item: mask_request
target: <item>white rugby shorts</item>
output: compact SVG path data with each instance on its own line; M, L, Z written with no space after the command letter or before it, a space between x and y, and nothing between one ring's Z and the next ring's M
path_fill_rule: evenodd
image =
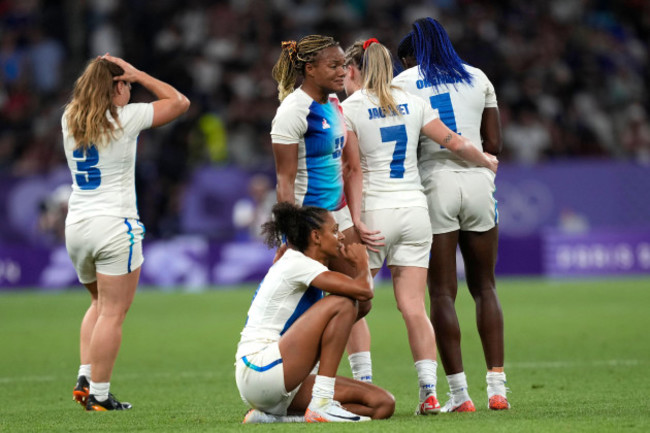
M144 225L138 220L109 216L100 216L83 220L67 226L65 231L66 247L81 283L86 284L96 281L96 273L115 276L127 274L141 266L144 260L142 249L142 241L145 231Z
M339 231L342 232L347 229L354 226L353 224L350 211L348 205L336 211L331 211L332 214L335 220L339 225Z
M240 358L236 362L236 383L243 401L253 408L275 415L282 416L287 415L287 410L300 387L288 392L285 388L282 359L279 348L278 341L270 344L260 351Z
M498 217L497 202L494 196L495 188L494 180L495 174L486 170L477 171L438 171L426 174L421 177L428 204L430 221L433 235L460 230L465 231L484 232L490 230L498 224Z
M432 236L427 209L423 207L407 207L401 208L382 209L363 211L360 218L370 230L380 230L384 238L385 247L377 247L378 253L368 250L370 269L380 269L385 259L387 266L412 266L428 268Z

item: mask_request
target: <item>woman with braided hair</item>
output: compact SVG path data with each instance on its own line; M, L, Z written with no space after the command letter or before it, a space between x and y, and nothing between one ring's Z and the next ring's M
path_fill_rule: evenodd
M343 245L344 236L340 231L332 213L322 208L307 206L301 207L281 201L272 208L273 219L262 226L262 233L269 247L278 247L284 237L290 246L271 267L254 295L236 353L236 382L242 398L251 408L243 419L245 423L299 422L357 422L390 417L394 410L394 399L391 394L375 385L335 375L349 335L357 316L357 301L369 300L373 296L372 283L365 246L357 243ZM356 271L351 277L328 269L330 261L338 258L346 260ZM309 374L318 362L318 375ZM329 292L329 296L323 297L323 292Z
M464 262L467 285L476 305L476 319L485 357L488 407L493 410L508 410L510 405L506 397L506 377L504 371L504 343L503 316L495 284L495 268L498 246L498 213L495 197L495 173L462 159L444 149L435 140L424 140L421 144L419 168L428 202L433 239L429 265L428 281L431 304L431 320L438 336L438 348L450 389L451 398L442 410L446 412L474 412L475 407L469 395L461 354L461 334L455 307L457 292L456 248L460 247ZM502 146L500 119L494 87L482 71L465 63L457 54L443 26L433 18L422 18L414 22L413 29L401 42L398 49L398 56L406 69L392 81L440 111L440 116L449 128L470 139L479 149L497 156Z
M277 81L281 104L272 123L271 137L276 169L278 202L283 202L322 207L332 212L348 243L361 241L353 226L346 200L351 194L360 189L362 179L358 155L350 155L345 145L345 127L339 103L335 93L343 91L343 81L346 73L344 53L338 43L331 36L309 35L297 41L283 42L280 56L272 71L273 78ZM359 304L360 320L355 324L347 348L352 372L355 379L371 382L370 334L364 317L370 309L370 301ZM330 269L351 275L355 272L345 260L334 258L330 263ZM381 243L369 233L367 245L371 248ZM300 76L302 80L301 86L293 90Z
M374 276L385 262L391 271L396 301L405 323L419 384L419 403L416 410L417 415L435 414L442 410L436 396L437 366L434 330L428 317L425 303L428 260L431 243L431 231L428 219L427 203L420 180L417 165L418 140L421 135L437 140L447 149L462 158L495 171L497 166L496 158L479 151L469 140L454 133L444 124L430 106L420 99L392 85L393 71L390 52L374 38L364 41L358 41L345 52L348 71L344 88L349 96L342 104L348 132L348 148L360 158L363 177L363 191L352 195L349 204L353 221L363 239L374 232L367 228L378 229L385 237L385 245L370 253L370 266Z

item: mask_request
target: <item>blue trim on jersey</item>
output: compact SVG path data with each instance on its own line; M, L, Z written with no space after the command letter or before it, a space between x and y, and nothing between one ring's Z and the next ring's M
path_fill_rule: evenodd
M303 201L303 205L319 206L328 210L338 210L345 206L345 200L344 196L341 157L345 140L343 120L337 105L329 101L325 104L320 104L314 100L309 108L309 112L306 119L307 123L307 129L304 135L305 147L305 155L307 174L307 189Z
M246 356L244 356L241 358L245 365L250 368L258 372L263 372L268 370L276 366L277 365L282 364L283 360L280 358L264 366L258 366L254 364L253 364L248 360Z
M315 287L310 285L298 303L293 313L287 321L283 329L279 335L283 335L298 318L313 305L318 301L323 298L323 291Z
M127 270L129 274L131 271L131 264L133 251L134 239L134 235L132 231L132 227L127 218L125 218L124 222L128 228L127 234L129 235L129 243L130 241L129 250L129 257L128 259Z

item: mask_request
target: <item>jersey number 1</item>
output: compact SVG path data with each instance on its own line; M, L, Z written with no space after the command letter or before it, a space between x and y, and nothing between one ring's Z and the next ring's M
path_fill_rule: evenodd
M407 140L408 142L405 125L404 124L380 128L382 142L389 142L396 141L395 147L390 165L390 178L403 178L405 169L404 166L406 154Z
M455 115L449 92L436 95L430 97L430 104L433 109L438 109L439 115L442 122L452 131L461 135L457 130ZM440 148L445 150L445 147L441 145Z
M85 158L83 149L77 149L73 151L73 157L75 158L77 166L77 170L82 173L74 175L76 182L80 189L85 190L93 190L99 187L101 183L101 171L96 166L99 161L99 156L97 148L93 145L88 148L85 153Z

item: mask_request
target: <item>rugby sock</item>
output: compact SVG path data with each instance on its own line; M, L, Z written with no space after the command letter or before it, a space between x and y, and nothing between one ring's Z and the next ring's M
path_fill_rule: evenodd
M354 380L357 380L372 383L372 367L371 356L369 350L364 352L359 352L351 354L348 357Z
M89 393L94 396L97 401L105 401L108 397L110 386L110 382L93 382L91 379Z
M327 404L333 399L334 395L335 381L335 377L330 377L318 375L315 378L315 380L312 392L312 399L309 405L310 407L315 408L321 407Z
M437 376L436 372L437 368L437 363L435 360L427 359L415 361L415 366L418 375L419 389L419 394L420 402L423 402L428 396L432 394L437 397L436 390Z
M488 371L486 377L488 399L494 395L506 396L506 376L504 372L498 372Z
M455 374L447 375L447 378L449 385L450 392L455 402L461 403L465 401L470 399L467 388L468 388L466 377L464 372Z
M78 373L78 377L83 376L84 376L89 380L90 380L91 374L91 364L81 364L79 367Z

